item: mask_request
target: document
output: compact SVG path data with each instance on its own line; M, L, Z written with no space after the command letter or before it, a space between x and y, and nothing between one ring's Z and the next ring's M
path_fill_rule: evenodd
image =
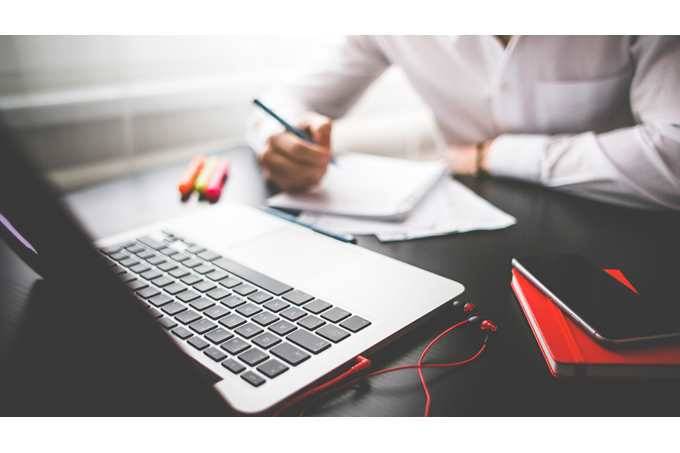
M492 230L506 228L516 223L516 219L477 195L459 182L449 178L442 178L405 220L397 222L363 219L308 212L304 212L297 218L302 222L333 232L353 234L373 234L382 242L406 240L478 230Z
M337 158L335 165L330 165L327 173L319 186L306 193L298 194L280 193L267 200L270 207L298 210L320 214L329 214L381 220L405 220L411 212L446 173L446 167L439 161L417 161L357 153L347 153Z

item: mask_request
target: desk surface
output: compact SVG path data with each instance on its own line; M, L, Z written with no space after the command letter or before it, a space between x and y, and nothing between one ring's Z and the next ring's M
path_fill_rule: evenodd
M639 211L601 204L514 181L487 179L460 178L466 186L517 218L517 225L501 231L468 233L428 239L384 244L369 236L359 238L359 245L464 283L467 289L462 300L475 303L485 316L497 322L501 329L491 340L487 353L477 362L459 370L430 370L426 372L433 396L432 415L678 415L680 411L680 382L581 382L557 381L550 377L526 322L509 288L511 257L527 254L549 252L570 252L582 254L601 266L621 268L643 293L659 297L677 297L677 290L671 290L673 280L678 274L677 260L680 255L680 214ZM219 209L219 204L199 203L195 198L186 203L180 202L174 187L184 167L180 165L138 174L69 194L64 198L95 237L102 237L199 209ZM384 375L345 390L329 394L310 402L305 409L307 415L421 415L424 399L413 370ZM261 204L268 192L250 152L244 148L227 151L233 170L221 202L230 201L256 205ZM427 323L398 340L373 357L378 367L414 363L425 344L437 331L456 320L452 317ZM0 320L0 353L7 348L8 337L17 326L19 299L26 294L34 277L29 270L15 261L2 278L13 280L4 295L12 299L15 304L2 304ZM473 329L450 336L431 352L431 361L450 361L476 350L480 339ZM0 254L8 255L8 250L3 246Z

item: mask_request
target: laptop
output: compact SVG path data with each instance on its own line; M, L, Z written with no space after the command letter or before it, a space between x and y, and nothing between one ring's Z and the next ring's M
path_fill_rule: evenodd
M20 257L47 281L56 281L66 295L36 310L50 310L49 320L40 324L49 328L49 338L42 326L31 338L41 351L35 359L51 361L42 382L50 383L50 374L62 373L62 381L71 383L68 366L78 366L81 386L74 389L73 400L106 398L112 404L117 404L109 389L114 388L122 401L134 389L143 398L163 388L148 404L173 400L187 391L179 386L166 387L186 371L185 362L211 379L183 378L187 386L207 386L222 403L243 414L263 414L354 360L355 356L375 350L464 292L462 284L357 246L336 240L246 206L222 203L202 212L129 231L93 243L54 192L28 161L6 128L0 126L0 215L2 236ZM68 336L57 354L70 357L67 367L44 349ZM77 394L87 387L88 397ZM93 386L94 376L102 382Z

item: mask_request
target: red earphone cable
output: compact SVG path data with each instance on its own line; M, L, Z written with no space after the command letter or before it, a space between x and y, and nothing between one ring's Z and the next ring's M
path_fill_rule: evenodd
M430 416L431 400L431 395L423 373L423 368L448 368L466 365L477 359L486 349L489 334L486 335L480 348L471 356L463 360L443 363L424 363L426 356L435 345L455 329L470 323L472 318L468 318L453 325L441 332L430 341L423 350L419 358L418 363L376 370L363 376L359 376L346 382L341 382L370 366L371 360L362 356L357 356L357 363L349 369L335 377L319 385L308 390L291 401L274 414L277 415L294 404L334 386L338 384L342 384L338 389L347 387L365 378L373 377L387 373L409 369L417 369L418 375L425 397L425 403L424 416ZM489 321L483 321L482 330L493 332L497 330L496 326Z

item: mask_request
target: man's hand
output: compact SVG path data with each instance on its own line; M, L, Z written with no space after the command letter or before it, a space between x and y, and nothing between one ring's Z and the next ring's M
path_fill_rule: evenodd
M315 143L310 143L290 133L286 132L274 135L269 139L264 151L259 159L266 178L273 182L282 190L292 192L298 192L307 190L318 184L324 176L331 158L331 151L330 147L332 122L328 117L313 113L298 126L310 134Z
M481 171L487 171L487 157L492 140L476 145L448 145L446 158L449 169L453 174L468 175L476 175Z

